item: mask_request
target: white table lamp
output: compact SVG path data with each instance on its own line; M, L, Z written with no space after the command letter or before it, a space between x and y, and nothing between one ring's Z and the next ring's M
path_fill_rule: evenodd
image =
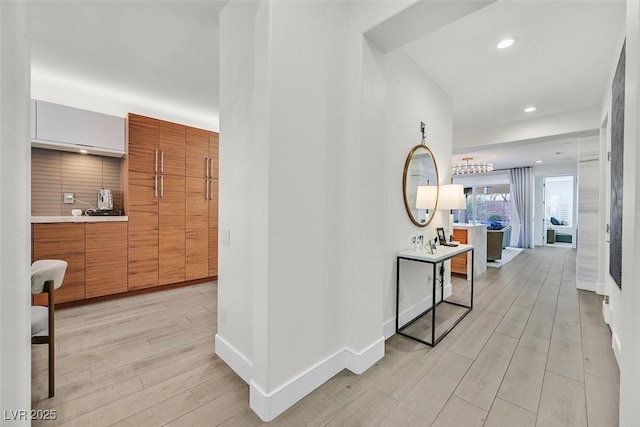
M464 193L464 187L460 184L447 184L439 186L438 203L437 208L443 210L450 210L449 221L449 231L450 239L452 238L453 218L453 209L466 209L466 199Z

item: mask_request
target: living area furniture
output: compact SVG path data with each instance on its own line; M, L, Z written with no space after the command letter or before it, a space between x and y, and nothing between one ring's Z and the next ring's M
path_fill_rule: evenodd
M486 252L487 227L483 224L465 224L457 223L453 225L453 240L463 244L469 244L474 246L475 253L473 269L475 275L483 274L487 269L486 260ZM470 254L462 254L451 259L451 270L453 273L464 274L469 281L471 277L471 264L469 261Z
M554 244L556 240L556 234L554 229L547 229L547 234L546 241L547 239L547 244Z
M494 261L502 258L502 249L509 245L511 236L511 227L512 226L508 225L499 230L487 230L487 261Z
M423 249L418 251L414 250L404 251L397 254L396 299L396 333L426 345L433 347L445 337L473 308L473 288L474 284L473 273L474 246L465 244L461 244L457 247L437 246L437 253L432 254ZM431 306L411 320L402 325L399 324L400 279L400 273L401 261L405 261L432 264L432 281L431 279L432 293ZM440 272L442 273L445 261L449 260L458 255L465 255L469 253L472 259L470 263L471 268L470 293L470 302L468 306L454 302L445 300L444 293L443 278L437 274L437 265L441 265ZM436 337L436 307L442 303L445 303L466 309L445 331ZM423 339L410 334L404 331L409 327L429 313L431 313L431 341L427 341ZM440 280L440 290L441 300L437 302L436 290L438 280Z
M55 390L54 382L55 380L55 358L54 321L55 299L55 290L61 286L63 281L67 265L67 261L57 260L40 260L34 262L31 267L31 293L34 295L45 293L47 294L47 307L37 306L31 306L31 340L32 344L48 344L49 398L53 397Z

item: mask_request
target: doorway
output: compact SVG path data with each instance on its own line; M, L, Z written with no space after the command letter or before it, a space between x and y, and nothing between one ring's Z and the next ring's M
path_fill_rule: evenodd
M575 212L576 202L575 183L575 175L545 176L543 182L543 203L544 213L542 235L543 242L547 246L553 247L576 248L576 217Z

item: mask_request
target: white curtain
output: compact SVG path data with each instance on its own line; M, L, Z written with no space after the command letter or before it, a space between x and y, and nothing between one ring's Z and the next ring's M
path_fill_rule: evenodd
M533 237L533 196L531 172L531 167L525 167L523 168L516 168L510 169L511 190L516 210L520 220L520 227L518 239L518 247L523 248L534 248Z

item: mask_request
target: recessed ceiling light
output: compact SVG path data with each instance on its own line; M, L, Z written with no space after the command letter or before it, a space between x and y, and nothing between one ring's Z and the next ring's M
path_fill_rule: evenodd
M499 49L503 49L507 48L511 46L517 41L517 37L513 36L504 39L497 44L497 48Z
M542 160L536 160L535 164L536 163L538 164L542 163Z
M84 154L88 154L88 151L84 149L81 149L80 148L79 153Z
M536 111L537 108L535 106L532 106L525 108L524 111L525 112L527 113Z

